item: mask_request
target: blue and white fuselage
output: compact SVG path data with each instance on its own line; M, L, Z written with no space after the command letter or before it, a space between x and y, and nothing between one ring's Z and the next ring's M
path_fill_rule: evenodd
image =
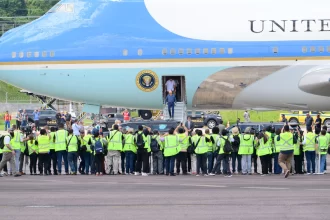
M330 2L321 0L305 3L297 10L292 11L292 7L302 1L222 0L102 0L62 0L46 14L33 22L7 32L0 39L0 79L32 92L93 105L107 105L140 108L161 109L163 101L164 76L182 76L185 80L185 94L188 108L209 109L229 108L266 109L303 109L330 110L330 99L327 95L330 70L328 63L330 55L330 17L327 11ZM160 83L150 89L137 85L141 82L136 77L143 71L152 72ZM282 3L288 7L281 7ZM318 8L312 11L311 7Z

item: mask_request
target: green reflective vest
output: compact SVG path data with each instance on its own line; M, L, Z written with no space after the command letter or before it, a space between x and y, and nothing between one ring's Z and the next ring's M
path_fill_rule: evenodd
M38 137L38 152L41 154L49 153L50 142L49 137L48 135L42 135Z
M83 144L82 142L82 145L85 145L87 149L86 152L92 153L90 152L92 152L91 147L91 146L92 145L88 144L91 139L92 141L92 135L88 134L89 135L85 135L82 140Z
M276 153L280 153L282 146L282 141L280 140L281 141L277 141L278 135L276 135L274 139L274 152Z
M157 140L157 141L160 146L160 150L163 151L164 147L164 142L159 139L161 138L157 135L153 135L152 138Z
M208 152L213 152L213 143L212 142L208 142L207 144L208 148ZM211 135L207 134L205 134L205 137L209 139L210 140L211 139Z
M51 138L50 143L50 150L55 150L55 145L54 141L53 141L56 134L56 132L51 132L50 134Z
M36 145L34 140L33 139L31 144L31 141L30 140L27 142L29 154L30 155L35 152L37 155L38 153L38 146Z
M179 151L186 152L189 144L189 136L187 136L187 135L183 133L184 134L179 134L177 135L179 139Z
M257 153L258 156L262 156L272 154L271 144L271 140L269 139L265 144L264 142L264 138L262 138L259 142L260 145L258 146Z
M78 137L74 135L70 135L67 137L68 151L69 152L77 152L78 150Z
M215 134L210 135L212 136L214 141L213 145L212 149L213 147L212 151L215 152L219 149L218 148L217 144L219 140L220 136L221 135Z
M124 137L125 138L125 142L123 150L125 152L130 151L136 154L137 152L137 148L134 142L134 136L131 134L125 134Z
M221 136L219 140L220 146L219 145L220 150L219 148L219 154L225 154L224 150L225 140L224 139L228 140L229 137L227 136ZM228 154L232 154L230 153L225 153Z
M150 135L146 136L144 134L142 131L140 131L135 135L134 139L135 137L135 143L137 140L138 134L142 134L143 139L144 143L145 143L144 148L147 149L148 152L151 152L150 144L151 142L151 137Z
M178 136L174 135L169 135L165 137L165 141L164 154L165 157L173 156L178 154L179 150L179 140Z
M327 154L328 146L329 146L328 144L329 140L328 140L327 136L319 136L318 139L318 153L322 155L326 155Z
M196 144L198 141L198 144L195 150L195 153L198 154L204 154L208 152L209 146L207 142L206 141L206 137L202 136L199 136L197 141Z
M21 148L21 134L22 136L21 132L16 130L15 132L14 130L14 138L11 139L11 144L13 149L16 150L20 150Z
M315 146L316 142L315 141L316 135L314 133L310 132L309 131L305 137L306 142L303 147L303 151L305 152L306 151L315 151Z
M293 134L289 132L286 132L281 134L280 133L281 148L280 152L281 151L285 151L294 150L293 138Z
M4 153L11 152L11 149L10 151L4 143L4 148L2 152ZM9 137L10 137L10 144L12 148L12 137L9 135L5 135Z
M115 131L111 131L109 135L107 140L108 142L108 150L118 151L122 151L123 147L122 137L122 133L120 131L114 130Z
M67 145L66 139L68 136L68 132L65 130L58 130L55 135L55 151L66 151ZM53 141L52 139L51 141Z
M238 154L241 155L252 155L253 153L254 140L254 136L249 134L244 134L240 135L240 144Z
M273 143L274 138L273 140L274 136L271 132L266 131L268 132L265 132L266 134L269 138L270 143L269 143L273 153L274 150L274 141Z

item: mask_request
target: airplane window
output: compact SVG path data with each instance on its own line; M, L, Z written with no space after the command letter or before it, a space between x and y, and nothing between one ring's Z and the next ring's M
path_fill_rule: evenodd
M143 51L144 50L140 49L138 51L138 56L142 56L143 55Z
M123 51L123 56L128 56L128 51L129 50L125 49Z
M171 55L175 55L176 54L176 50L175 49L171 49L170 52Z
M163 49L162 52L163 55L167 55L167 49Z
M225 53L225 49L224 48L220 48L220 54L224 54Z
M190 55L192 54L192 49L187 49L187 54Z
M195 54L198 55L200 54L200 49L198 48L196 49L195 50Z
M319 47L319 52L323 53L324 51L324 47L322 46Z
M47 57L47 52L45 51L42 52L42 57Z
M307 47L302 47L302 51L303 53L307 53Z
M50 52L50 57L54 57L55 56L55 52L53 51Z
M34 57L38 58L39 56L39 52L34 52Z
M311 47L310 48L310 52L315 52L315 47L313 46Z
M327 47L327 52L330 52L330 46Z
M278 53L278 48L277 47L273 47L272 49L273 53Z
M20 52L19 55L20 58L23 58L24 56L24 52Z
M212 54L216 54L216 48L212 48L211 51Z
M28 58L32 57L32 52L27 52L27 56Z
M208 49L206 48L204 48L203 51L204 54L208 54Z
M184 53L184 49L179 49L179 55L183 55Z
M16 52L12 52L12 55L11 53L12 58L16 58L17 55Z
M228 54L232 54L233 52L233 48L228 48Z

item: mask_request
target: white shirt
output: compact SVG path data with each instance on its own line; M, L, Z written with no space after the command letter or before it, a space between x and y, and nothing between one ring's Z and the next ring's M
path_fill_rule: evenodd
M10 143L10 137L9 136L5 136L4 140L4 144L7 145L11 144Z
M169 93L169 91L173 91L174 90L174 86L176 85L173 79L172 81L170 80L168 80L165 85L166 85L166 89Z
M80 133L81 126L77 125L78 124L74 124L72 125L73 133L74 135L78 135L79 137Z

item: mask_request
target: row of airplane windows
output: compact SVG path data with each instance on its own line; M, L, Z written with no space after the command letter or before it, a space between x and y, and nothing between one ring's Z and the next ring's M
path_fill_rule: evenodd
M201 51L204 54L209 54L209 49L207 48L201 49L198 48L194 49L186 49L186 54L189 55L193 54L193 52L197 55L201 54ZM303 53L312 52L316 52L317 50L321 53L325 51L325 47L321 46L318 47L312 46L310 48L306 47L302 47L302 51ZM185 49L171 49L168 51L167 49L163 49L162 52L163 55L168 55L166 54L174 55L178 52L179 55L184 55L185 53ZM26 55L27 58L32 58L32 57L36 58L40 57L40 52L27 52ZM224 48L220 48L219 53L224 55L227 51L228 54L233 54L234 52L233 48L228 48L227 50ZM12 52L12 58L16 58L17 56L20 58L24 58L25 54L24 52ZM43 51L42 53L41 51L41 57L45 57L44 58L48 56L48 52L47 51ZM213 47L210 51L213 55L217 54L217 49ZM138 56L142 56L143 54L143 50L139 48L137 52ZM273 53L277 53L279 52L278 47L273 47L272 49ZM49 53L49 57L53 57L55 56L55 52L54 51L50 51ZM123 51L123 56L128 56L128 50L126 49L124 50ZM327 46L327 52L330 52L330 46Z
M26 57L29 58L33 58L31 57L38 58L40 57L40 52L26 52ZM20 53L14 52L12 52L12 58L16 58L18 56L20 58L24 58L25 54L24 52L18 52ZM47 51L43 51L42 53L41 51L41 57L46 58L44 57L48 57L48 53ZM49 57L53 57L55 56L55 52L54 51L50 51L52 52L49 52Z

